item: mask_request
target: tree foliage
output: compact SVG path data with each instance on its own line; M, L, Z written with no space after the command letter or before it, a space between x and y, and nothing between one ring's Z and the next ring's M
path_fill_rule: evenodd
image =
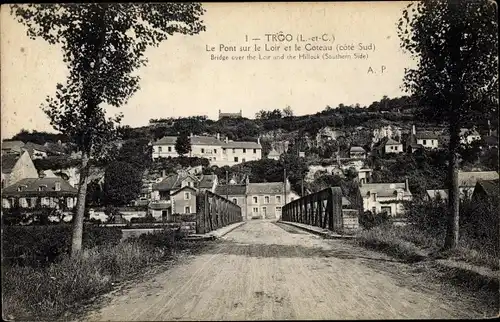
M91 156L102 158L108 155L108 144L116 135L115 126L121 119L121 115L110 118L105 113L104 104L120 108L139 88L139 76L133 73L148 62L144 55L147 47L156 46L175 33L194 35L205 29L200 18L204 11L200 3L153 3L147 4L125 3L82 3L80 4L43 4L11 5L11 12L19 22L27 26L27 34L33 39L40 38L62 49L63 61L67 64L69 75L65 84L57 84L55 96L47 98L42 108L49 118L52 126L75 143L82 153L80 179L77 207L74 223L72 254L76 255L81 250L84 212L88 173L88 162Z
M142 172L131 164L121 161L112 161L106 169L104 181L104 204L117 207L127 205L138 196L142 187Z
M449 153L448 176L447 181L449 192L449 222L444 249L456 248L459 238L459 223L458 156L460 144L460 128L483 123L492 115L492 109L498 111L498 42L497 7L493 2L486 0L469 1L463 0L429 0L411 3L403 13L398 26L398 34L401 40L401 47L417 59L416 68L406 69L403 87L413 95L419 107L415 112L416 118L447 124L450 137L448 148Z
M183 156L190 153L192 148L190 138L187 133L183 133L177 137L175 145L175 149L180 156Z

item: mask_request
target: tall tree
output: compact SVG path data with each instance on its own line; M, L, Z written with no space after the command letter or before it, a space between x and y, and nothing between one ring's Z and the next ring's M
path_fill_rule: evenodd
M74 220L72 243L72 255L78 254L82 246L83 223L90 157L102 155L102 148L115 134L115 124L120 118L106 118L104 104L120 107L139 89L139 76L132 74L139 68L147 63L144 53L148 47L157 45L175 33L194 35L205 29L200 18L204 11L199 3L156 3L144 4L122 3L111 4L105 3L84 3L80 4L46 4L12 5L11 12L28 30L28 34L32 39L41 38L52 44L61 46L63 59L70 71L66 84L58 84L55 97L50 97L42 107L50 119L52 126L75 142L82 153L77 208Z
M294 115L294 113L291 107L289 106L285 106L287 107L283 109L283 113L282 113L284 117L293 117Z
M182 133L177 137L175 145L175 149L180 156L183 156L190 153L191 151L191 143L190 138L187 133Z
M142 187L142 172L133 165L122 161L113 161L107 166L104 179L104 201L107 206L113 206L117 207L126 205L136 198L137 198Z
M449 156L448 176L449 200L448 208L449 214L448 227L443 250L455 248L459 238L459 205L458 172L460 137L460 128L467 123L479 123L491 114L491 109L498 109L498 46L497 11L496 6L492 1L484 0L469 1L463 0L427 0L413 3L404 10L398 26L398 33L401 40L401 47L411 53L417 60L416 68L406 69L403 87L413 94L419 105L416 115L420 120L439 121L446 123L450 137L448 150Z

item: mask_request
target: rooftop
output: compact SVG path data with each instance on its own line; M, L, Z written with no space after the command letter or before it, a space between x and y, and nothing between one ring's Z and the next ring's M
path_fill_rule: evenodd
M284 186L283 182L269 182L265 183L248 183L247 188L247 194L251 195L268 194L280 194L284 193Z
M439 195L441 199L448 199L448 190L446 189L432 189L430 190L426 190L427 195L432 199L436 199L438 195Z
M483 171L479 172L459 172L458 175L459 186L474 187L479 180L495 180L499 179L499 174L495 171Z
M416 133L415 137L418 139L439 139L439 135L433 132L427 131L422 131L424 132L420 132Z
M354 146L350 148L350 152L360 152L365 153L366 151L365 152L364 148L358 146Z
M478 181L477 185L480 185L483 189L487 196L492 197L498 197L500 194L499 184L499 180L497 179L495 180L482 180Z
M199 182L199 188L205 189L209 189L213 187L214 182L217 180L217 176L213 174L209 174L211 175L202 175L202 176Z
M16 149L18 150L25 145L25 143L21 141L2 141L1 149L4 150Z
M242 184L230 184L228 185L218 185L216 188L215 193L222 196L228 195L235 196L244 196L246 192L246 185Z
M66 181L58 177L47 177L43 178L26 178L19 181L3 189L2 195L7 196L21 196L25 195L29 196L33 196L60 195L69 195L76 196L77 192L77 189L73 187ZM56 190L56 183L60 183L60 190ZM45 190L39 190L41 186Z
M1 156L1 163L2 173L8 174L9 173L10 173L19 159L20 157L20 155L12 154L6 154Z
M378 197L391 197L395 195L395 192L402 191L404 192L404 196L410 196L412 195L410 191L405 189L405 182L401 183L372 183L364 184L359 187L362 198L366 198L368 194L376 193Z

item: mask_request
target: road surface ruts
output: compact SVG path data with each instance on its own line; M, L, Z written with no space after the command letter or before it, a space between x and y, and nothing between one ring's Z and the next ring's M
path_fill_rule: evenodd
M268 221L251 221L233 231L224 237L222 242L149 280L140 283L118 295L111 295L107 304L100 309L89 313L84 320L88 321L209 320L348 319L438 318L454 318L483 317L488 309L473 297L455 293L445 285L424 279L413 271L411 265L399 262L381 254L338 240L326 240L286 226Z

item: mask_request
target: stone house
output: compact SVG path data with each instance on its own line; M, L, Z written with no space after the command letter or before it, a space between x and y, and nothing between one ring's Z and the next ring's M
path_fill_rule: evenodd
M349 158L354 159L365 159L366 157L366 152L364 148L357 146L352 146L349 151Z
M242 110L240 109L239 113L223 113L219 108L219 120L221 120L223 118L242 118Z
M409 189L408 179L402 183L369 183L360 185L359 190L363 204L363 211L370 211L373 213L378 213L387 212L388 215L393 216L403 215L405 211L403 205L403 201L408 201L412 200L413 196Z
M64 180L57 177L47 177L41 178L36 177L32 178L24 178L9 186L2 190L2 208L10 208L18 206L22 208L29 209L40 207L46 207L64 210L71 210L76 206L77 196L77 190Z
M429 131L422 131L417 133L415 126L413 124L410 134L407 139L406 144L406 150L408 153L412 153L416 150L421 149L435 149L439 148L439 143L440 135L436 133Z
M260 137L257 142L235 141L230 141L227 137L222 141L219 133L217 137L205 136L190 136L191 144L191 148L190 157L197 157L209 159L211 165L216 165L220 167L226 165L230 166L249 161L260 160L262 157L262 147L260 143ZM166 158L179 156L175 148L177 137L173 136L167 136L153 143L152 158L156 159L161 157Z
M38 172L28 152L25 151L19 154L9 153L1 155L1 162L2 170L1 185L2 189L11 185L23 179L28 178L38 178Z
M377 151L379 155L397 154L405 152L403 150L403 144L391 138L387 137L384 137L386 138L381 139L379 143L375 148Z

